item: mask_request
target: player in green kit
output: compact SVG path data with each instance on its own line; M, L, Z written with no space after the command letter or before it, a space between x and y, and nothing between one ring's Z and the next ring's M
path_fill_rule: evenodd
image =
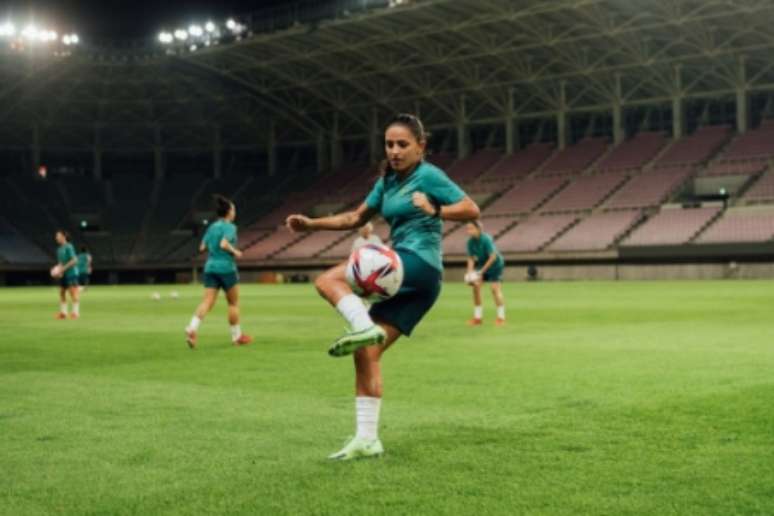
M402 335L409 336L414 328L434 304L441 291L442 266L441 245L443 220L467 221L479 218L479 208L444 172L424 160L427 136L420 120L413 115L401 114L390 120L385 131L385 149L388 159L383 165L382 175L364 201L355 211L314 219L301 215L291 215L286 222L292 231L343 230L364 226L378 212L390 223L393 246L403 262L404 274L403 284L396 296L366 308L362 299L355 295L345 279L346 262L327 271L316 279L316 289L349 323L352 330L335 341L328 351L333 357L354 354L356 382L356 410L357 434L342 450L329 456L330 460L343 460L382 455L383 447L378 437L378 423L382 394L381 355Z
M501 285L504 268L504 260L495 245L492 236L484 232L480 221L474 221L467 224L467 232L470 237L467 243L467 276L472 278L470 284L473 290L474 308L474 317L467 323L472 326L481 325L483 321L483 310L481 298L481 282L486 282L490 284L497 309L496 325L501 326L505 325L505 305Z
M78 280L81 292L90 284L90 276L92 272L92 257L85 246L80 248L80 252L77 256L78 260L78 268L79 276Z
M61 276L59 276L60 294L60 309L55 318L62 320L68 318L68 312L67 293L69 292L72 305L72 311L69 315L71 319L78 319L80 316L78 275L79 277L78 260L74 246L70 242L70 236L65 230L58 230L55 235L55 239L58 245L57 252L57 262L61 269Z
M197 333L202 320L215 304L219 291L224 290L228 305L228 319L231 331L231 340L234 345L246 345L252 341L252 337L242 333L239 321L239 278L235 260L243 255L237 248L237 229L233 222L236 217L236 206L228 199L218 194L214 198L218 219L208 227L199 248L200 252L208 252L208 257L204 269L204 285L205 289L203 299L185 330L186 340L190 348L196 348Z

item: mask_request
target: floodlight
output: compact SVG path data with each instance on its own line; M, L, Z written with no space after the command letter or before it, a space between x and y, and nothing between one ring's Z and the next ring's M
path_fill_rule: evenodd
M199 37L203 35L203 30L201 26L197 25L192 25L188 28L188 32L191 36L195 37Z
M205 25L205 30L210 33L214 32L216 30L216 26L215 25L212 21L208 21Z

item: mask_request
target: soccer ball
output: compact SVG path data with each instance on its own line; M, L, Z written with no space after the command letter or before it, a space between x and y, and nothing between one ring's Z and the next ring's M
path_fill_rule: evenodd
M50 273L51 277L57 279L62 277L63 273L63 268L60 264L56 264L51 268Z
M151 299L155 301L157 301L161 300L161 296L159 292L153 292L151 296Z
M403 266L399 255L394 251L386 246L374 244L369 244L354 251L349 258L346 269L346 279L355 294L371 302L378 302L394 296L400 288L403 280Z
M464 277L464 282L469 285L472 285L480 281L480 275L479 273L475 271L471 271L471 272L466 273Z
M179 297L179 293L177 291L173 291L170 293L170 297L173 299L178 299Z

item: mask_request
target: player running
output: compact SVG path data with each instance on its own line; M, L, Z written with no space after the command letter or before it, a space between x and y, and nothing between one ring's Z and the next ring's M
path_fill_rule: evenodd
M61 267L59 279L60 291L60 309L56 316L57 319L63 320L68 317L68 312L67 293L69 292L72 305L72 311L69 315L71 319L77 319L80 317L79 296L79 286L78 279L79 275L77 254L74 247L70 242L70 237L69 233L63 230L58 230L55 235L55 239L58 245L57 254L57 263Z
M505 305L501 285L504 268L504 260L495 245L492 236L482 231L483 227L480 221L468 222L466 229L470 237L467 243L467 270L468 276L474 275L474 281L470 282L473 290L474 317L467 323L472 326L481 325L483 321L483 310L481 296L481 287L483 281L490 284L492 293L497 307L497 316L495 324L499 326L505 325Z
M393 247L400 256L404 267L403 285L397 295L385 301L374 304L369 311L361 298L355 295L345 279L346 262L334 267L317 278L316 289L350 323L351 331L337 339L328 351L333 357L354 354L356 382L356 408L357 434L342 450L329 456L330 460L342 460L381 455L384 447L378 437L378 423L382 394L381 356L401 335L408 336L433 305L440 294L442 274L441 240L442 236L442 220L466 221L478 218L479 208L444 172L424 160L427 136L421 121L413 115L401 114L390 120L385 131L385 148L387 156L381 176L363 203L354 211L316 219L297 214L287 217L287 225L292 231L345 230L363 226L379 212L390 225Z
M204 294L203 299L185 330L186 340L190 348L195 349L197 340L197 333L202 320L211 310L216 302L219 290L224 290L228 306L228 320L230 325L232 344L237 345L246 345L252 341L252 337L242 333L239 321L239 278L235 260L242 257L242 252L235 247L237 243L237 229L233 222L236 217L236 208L232 201L220 195L215 195L214 200L218 219L208 227L199 248L200 252L208 251L208 257L204 269Z
M78 262L78 273L79 271L78 281L81 292L90 284L90 276L92 273L92 257L85 246L80 248L80 252L77 256Z

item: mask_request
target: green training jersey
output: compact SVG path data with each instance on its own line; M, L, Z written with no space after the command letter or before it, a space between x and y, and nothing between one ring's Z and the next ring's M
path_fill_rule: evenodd
M202 241L208 252L208 258L205 264L204 271L207 273L213 273L222 274L233 273L237 271L235 260L233 255L220 247L221 240L225 238L232 246L236 246L237 242L237 229L235 225L223 219L219 220L211 224L206 231Z
M482 232L479 238L470 238L467 243L467 255L475 259L476 268L482 268L488 260L492 253L496 253L497 257L490 269L500 268L504 266L504 259L495 246L493 238L488 234Z
M413 252L426 262L438 270L442 270L442 222L440 218L428 215L413 205L412 196L414 192L421 192L442 205L454 204L464 199L465 194L442 170L427 162L422 162L409 176L402 180L393 172L389 172L377 181L365 202L370 209L378 210L391 227L391 240L395 249Z
M90 254L88 253L80 253L77 255L78 261L78 265L77 267L80 275L86 275L90 274L89 268L89 264Z
M69 243L66 243L58 247L57 252L57 260L59 264L63 266L70 262L74 258L76 258L76 253L73 245ZM77 265L67 269L64 274L64 278L70 279L79 277L78 267Z

